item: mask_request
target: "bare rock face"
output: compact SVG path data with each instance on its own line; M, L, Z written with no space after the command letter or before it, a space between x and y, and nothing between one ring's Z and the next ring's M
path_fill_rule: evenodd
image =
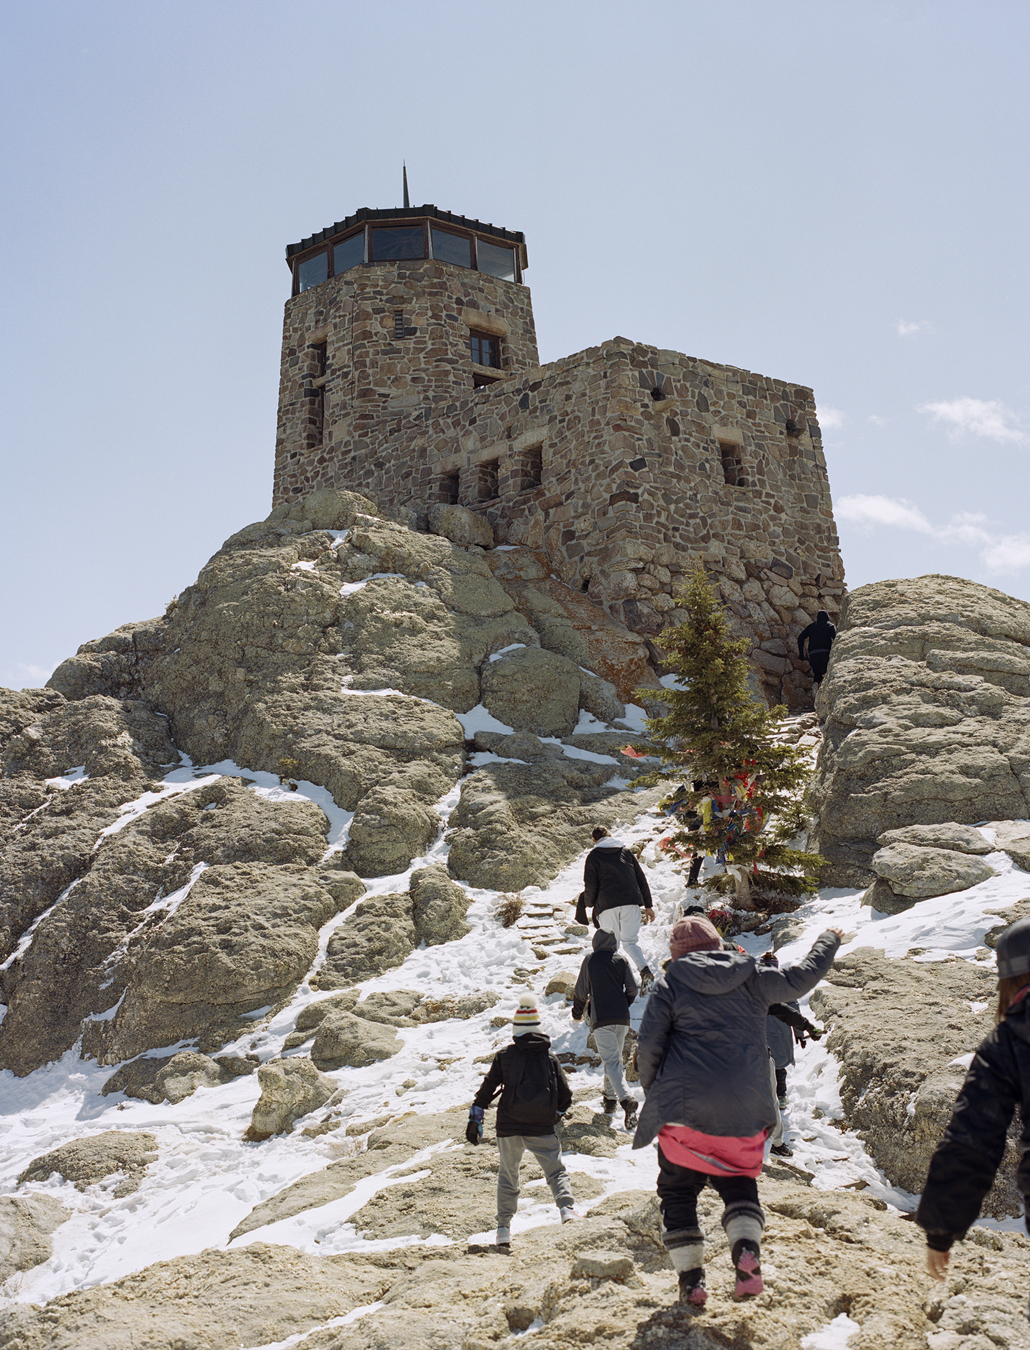
M934 825L914 825L884 832L877 841L881 847L900 843L929 848L946 849L969 855L984 855L994 850L978 829L948 822Z
M945 848L924 847L913 843L893 842L878 849L869 864L879 880L869 903L883 912L897 913L922 899L957 892L984 881L995 875L994 869L980 858ZM882 883L886 883L894 900L893 908L884 909L886 894Z
M348 1012L334 1012L326 1016L318 1025L311 1051L311 1061L319 1070L337 1070L345 1066L362 1067L391 1057L403 1048L393 1027L378 1021L371 1021Z
M225 1085L238 1077L253 1073L258 1066L258 1060L236 1056L220 1056L217 1060L186 1050L170 1057L160 1058L142 1056L125 1064L102 1085L101 1094L106 1096L117 1092L155 1104L167 1101L173 1104L185 1099L202 1086L215 1087Z
M53 1249L51 1234L71 1215L54 1197L43 1194L0 1197L0 1286L13 1275L32 1268L49 1259Z
M562 655L536 647L522 647L485 664L481 673L482 699L488 711L500 721L518 730L530 731L540 736L566 735L572 732L578 720L580 697L580 673L577 665Z
M967 1070L959 1058L972 1052L992 1028L997 972L957 959L923 964L909 958L893 961L866 947L837 959L826 983L813 992L812 1005L833 1028L827 1044L841 1064L841 1097L849 1126L859 1130L871 1155L893 1183L917 1194L922 1188L931 1156L944 1131ZM997 1218L1018 1213L1021 1201L1014 1179L1015 1159L1011 1143L995 1183L985 1202L984 1212Z
M1007 853L1014 863L1023 870L1030 870L1030 824L1024 821L992 822L995 829L995 847Z
M492 528L484 516L460 506L433 502L427 509L428 524L431 531L465 547L491 548L494 542Z
M476 887L515 891L532 884L544 885L589 844L592 825L613 826L623 804L607 784L620 768L562 757L527 766L511 763L489 764L464 781L459 802L450 818L448 868L453 875ZM657 796L634 794L633 810L644 810Z
M329 942L325 963L319 973L319 986L323 989L338 989L368 978L400 965L415 947L417 940L410 897L406 892L369 897L360 902L353 913L333 934Z
M81 1190L115 1172L125 1172L125 1178L113 1192L115 1197L127 1196L137 1190L148 1165L157 1159L157 1143L154 1135L148 1131L128 1131L110 1130L100 1134L72 1141L34 1160L18 1177L18 1185L28 1181L43 1181L56 1172Z
M253 1109L251 1123L244 1137L253 1141L262 1141L276 1134L287 1132L296 1120L325 1104L337 1089L336 1083L318 1070L311 1060L301 1057L270 1060L257 1069L261 1094Z
M831 861L822 882L833 885L868 885L873 879L870 862L881 834L904 826L1026 819L1030 812L1030 605L992 589L952 577L930 576L861 587L846 598L828 673L818 699L826 721L812 798L819 824L812 842Z
M417 937L428 945L438 945L461 937L471 931L465 920L465 914L470 902L468 894L450 878L445 865L435 864L412 873L410 884L414 921Z

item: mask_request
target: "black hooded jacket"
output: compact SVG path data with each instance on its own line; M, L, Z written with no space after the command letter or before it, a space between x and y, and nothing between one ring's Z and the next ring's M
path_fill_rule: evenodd
M829 652L836 635L836 628L829 620L828 613L824 610L819 610L814 622L802 630L798 637L798 651L800 659L804 660L804 642L808 639L809 651L810 655L820 652Z
M588 854L584 866L584 894L586 907L594 909L595 916L608 909L637 904L643 909L652 908L652 900L648 882L634 853L619 840L606 837L598 841Z
M628 959L617 951L617 941L613 933L598 929L592 940L593 951L583 960L574 991L572 1010L572 1019L579 1020L587 1009L587 1022L593 1028L614 1025L630 1025L629 1007L639 990Z
M927 1178L916 1214L916 1222L926 1230L928 1245L936 1250L947 1251L956 1238L962 1238L975 1221L1004 1154L1007 1132L1017 1106L1021 1114L1020 1158L1016 1173L1017 1186L1026 1200L1030 1192L1030 1001L1025 997L1010 1008L1002 1022L979 1046L958 1096L949 1124L931 1159Z
M553 1134L558 1114L567 1111L572 1103L572 1093L560 1063L551 1052L549 1036L539 1032L527 1032L517 1036L494 1056L491 1066L473 1100L474 1105L487 1109L499 1089L501 1094L497 1107L496 1136L541 1136ZM544 1100L550 1090L553 1104L541 1107L531 1120L517 1103L516 1098Z

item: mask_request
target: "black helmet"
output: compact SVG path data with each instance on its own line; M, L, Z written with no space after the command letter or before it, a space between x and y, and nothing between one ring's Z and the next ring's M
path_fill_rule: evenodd
M1008 978L1030 973L1030 917L1025 917L1010 925L998 940L996 949L999 978Z

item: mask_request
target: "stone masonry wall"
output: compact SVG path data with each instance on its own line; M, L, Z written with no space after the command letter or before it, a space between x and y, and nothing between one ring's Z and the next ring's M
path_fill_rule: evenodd
M528 289L434 262L416 262L350 272L288 302L275 491L276 504L325 485L369 492L386 507L423 509L433 501L457 501L490 519L497 544L525 545L544 554L556 576L602 605L613 617L649 639L680 619L674 596L683 574L701 556L738 631L752 643L752 660L768 695L798 709L811 704L810 674L797 660L796 635L824 607L835 620L844 590L842 567L812 390L620 338L542 367L538 366ZM307 445L305 364L312 337L327 344L326 415L320 445ZM468 328L488 325L503 336L504 380L473 390ZM394 338L395 308L410 316L411 337Z

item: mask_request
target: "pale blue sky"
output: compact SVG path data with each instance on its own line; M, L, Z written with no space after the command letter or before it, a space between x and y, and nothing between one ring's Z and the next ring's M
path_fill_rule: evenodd
M969 577L1030 599L1028 300L1027 69L1030 8L1024 1L734 0L633 5L604 2L297 4L247 0L179 0L174 6L90 0L23 3L0 12L4 305L0 398L4 472L0 684L37 684L82 641L161 612L227 536L269 510L282 305L289 291L284 246L360 208L399 204L401 158L408 162L413 199L525 232L542 359L551 360L618 334L813 386L823 414L829 466L849 585L937 570Z

